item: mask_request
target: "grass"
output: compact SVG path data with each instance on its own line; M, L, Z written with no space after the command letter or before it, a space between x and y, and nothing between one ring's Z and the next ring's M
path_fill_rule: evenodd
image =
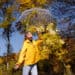
M13 71L13 68L15 64L15 61L13 61L13 60L9 61L9 63L8 66L4 64L0 64L0 75L22 75L22 69L19 69L18 71ZM41 62L39 66L40 66L40 69L39 69L39 75L52 75L52 74L49 74L49 71L51 71L50 68L49 64L45 61L45 64L42 64ZM70 70L68 69L66 71L67 71L64 75L72 75L72 73L70 72ZM61 74L58 74L58 75L61 75ZM43 65L44 65L44 68ZM48 70L49 70L49 71ZM48 71L48 72L47 71ZM63 75L63 74L62 74Z

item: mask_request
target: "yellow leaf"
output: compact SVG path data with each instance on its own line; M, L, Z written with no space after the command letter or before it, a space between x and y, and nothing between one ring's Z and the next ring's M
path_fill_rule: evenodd
M3 59L1 57L0 59L0 64L4 63L3 62Z
M61 39L60 38L59 43L63 45L65 42Z
M42 4L44 4L48 1L46 0L36 0L37 3Z
M13 7L8 7L7 10L6 14L7 12L7 14L11 14L13 10Z
M24 4L29 3L32 1L30 0L17 0L15 1L21 4Z
M4 22L0 24L0 28L7 28L9 24L9 21L5 20L7 21L4 21Z

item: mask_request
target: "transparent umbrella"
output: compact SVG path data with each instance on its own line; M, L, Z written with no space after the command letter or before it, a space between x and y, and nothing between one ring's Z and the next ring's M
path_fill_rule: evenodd
M17 21L17 22L21 21L19 22L24 22L26 26L27 24L28 28L30 25L36 25L36 26L40 25L44 26L45 29L46 27L49 23L50 23L54 21L54 19L51 15L50 11L46 9L40 8L30 8L32 9L25 10L20 16Z

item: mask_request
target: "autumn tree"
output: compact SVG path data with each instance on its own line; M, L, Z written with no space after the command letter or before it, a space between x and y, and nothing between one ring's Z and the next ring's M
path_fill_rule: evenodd
M43 7L45 3L46 5L47 1L46 0L42 1L44 0L39 1L41 0L34 1L36 0L18 0L14 1L10 0L1 0L0 2L0 6L2 13L2 15L1 15L3 19L0 24L0 28L4 28L4 31L3 36L5 34L7 38L8 43L7 47L8 51L6 52L10 53L10 35L12 31L11 30L11 26L14 21L15 19L16 21L16 17L13 16L13 14L16 10L19 14L20 11L20 13L25 10L28 9L39 6L39 7ZM18 5L19 5L19 6L18 7Z

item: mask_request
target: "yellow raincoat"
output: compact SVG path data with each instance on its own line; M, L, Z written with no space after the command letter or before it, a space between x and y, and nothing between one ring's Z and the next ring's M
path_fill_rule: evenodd
M21 51L19 57L17 64L19 65L23 63L25 65L31 65L37 63L40 59L40 50L38 50L38 46L42 41L43 40L34 41L30 42L29 40L25 40Z

